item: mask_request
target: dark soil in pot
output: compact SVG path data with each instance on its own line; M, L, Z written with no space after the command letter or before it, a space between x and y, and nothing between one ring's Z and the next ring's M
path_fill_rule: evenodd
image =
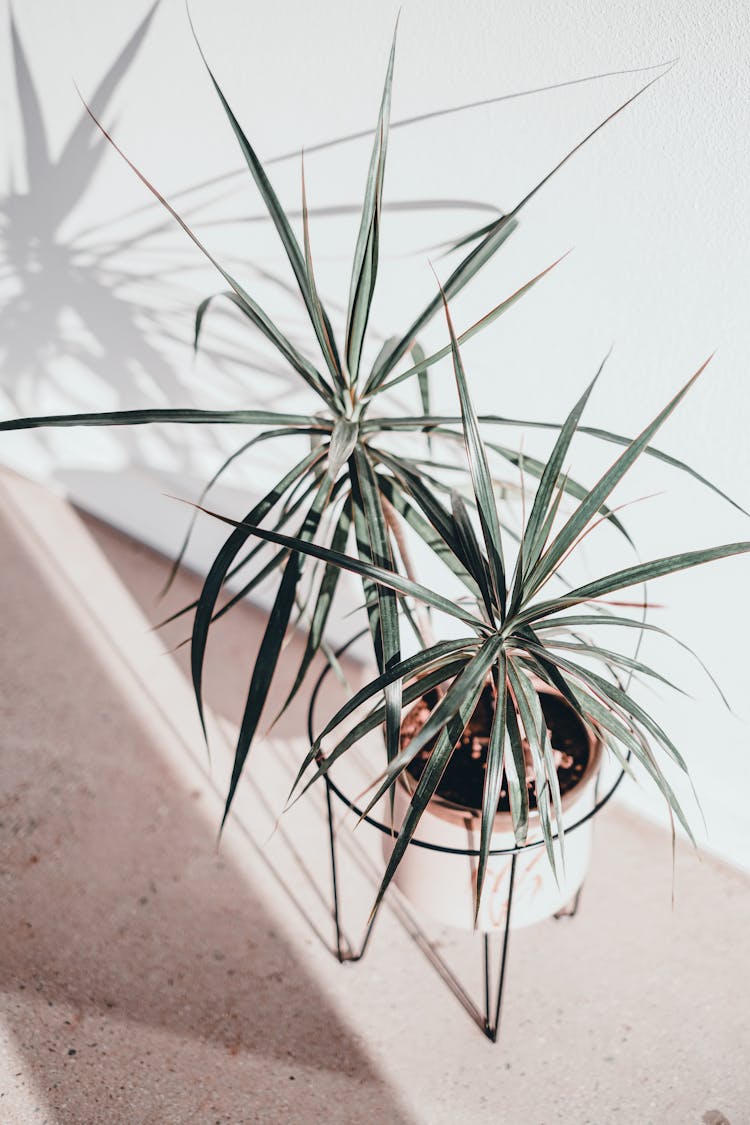
M483 691L473 715L450 759L437 789L437 797L451 805L477 812L481 811L488 745L495 705L493 687L488 683ZM591 756L591 743L582 722L563 698L550 692L540 691L539 696L555 757L562 797L580 783ZM421 698L403 718L401 734L401 747L405 747L421 728L439 699L438 691L431 691ZM412 778L418 781L435 741L428 744L407 767ZM535 787L528 749L524 743L527 756L527 783L530 809L536 808ZM504 774L498 813L509 812L509 802L507 780Z

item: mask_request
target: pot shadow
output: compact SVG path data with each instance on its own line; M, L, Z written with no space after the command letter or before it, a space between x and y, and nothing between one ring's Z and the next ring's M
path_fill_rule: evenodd
M0 987L5 994L6 1020L35 1083L64 1121L173 1121L240 1120L275 1120L290 1096L290 1078L315 1075L315 1082L297 1082L287 1120L319 1120L327 1102L371 1094L385 1120L407 1123L406 1116L317 984L287 944L257 888L215 846L215 815L201 812L205 795L176 777L154 749L153 738L80 629L75 611L62 606L14 535L0 536L3 571L14 583L2 653L4 693L3 795L0 816L4 894ZM366 1120L373 1111L353 1108L350 1120Z

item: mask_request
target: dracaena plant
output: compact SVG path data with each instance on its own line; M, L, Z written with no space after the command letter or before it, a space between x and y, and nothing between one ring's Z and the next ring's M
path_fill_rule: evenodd
M471 606L383 568L265 528L247 528L254 535L359 575L380 588L449 616L464 627L464 636L432 643L366 683L325 725L303 762L291 794L301 795L366 735L383 724L388 708L380 702L323 753L322 743L366 704L385 696L393 683L400 683L404 706L438 688L440 698L417 734L387 762L363 815L370 813L419 753L428 747L428 759L415 787L377 895L377 908L486 686L492 683L495 706L488 748L482 804L476 906L478 912L501 789L507 783L513 828L518 846L526 843L529 829L528 748L541 830L550 864L556 869L555 837L564 856L564 835L559 780L536 685L540 679L559 693L627 771L631 757L642 766L692 840L691 826L662 767L665 758L687 773L685 761L666 731L632 694L628 683L634 675L675 687L661 672L621 650L604 647L595 636L600 628L656 632L676 640L669 632L641 619L612 612L606 600L615 592L714 560L750 552L750 541L734 542L635 563L550 597L547 585L582 539L603 519L602 506L703 371L705 363L605 471L566 517L560 509L566 482L564 464L598 374L571 410L543 467L531 509L524 524L512 568L503 541L503 520L490 474L488 452L472 402L447 303L446 310L471 490L470 505L454 490L446 538L457 566L472 578L477 594Z
M494 507L488 473L482 460L480 514L490 520L487 560L477 554L463 509L450 506L432 473L441 469L434 442L460 443L462 417L431 413L429 387L431 368L451 352L450 344L426 356L418 337L442 306L440 293L416 314L407 328L387 341L371 364L365 364L371 307L377 279L395 44L394 36L368 170L343 334L336 333L315 280L304 169L302 173L302 240L295 232L265 170L211 72L212 83L284 249L315 339L317 359L298 347L204 245L176 211L118 147L100 123L95 122L123 158L221 275L228 287L222 294L272 345L299 380L299 390L309 396L300 414L260 410L149 409L16 419L0 423L0 430L55 426L111 426L159 423L252 426L261 429L222 464L204 490L203 497L232 462L265 443L298 435L307 442L306 451L236 525L209 568L199 599L168 619L194 612L191 642L192 679L199 713L203 722L203 666L210 624L271 575L278 579L276 593L249 682L224 816L228 813L272 683L287 629L294 622L306 631L306 647L285 707L298 691L317 653L327 654L326 631L344 554L353 529L377 668L385 694L384 715L388 761L399 762L399 729L403 702L414 696L404 677L431 665L430 647L412 663L402 661L401 620L408 620L423 647L428 644L409 600L420 588L408 578L377 581L383 575L410 570L402 550L404 525L453 570L470 594L481 597L486 617L481 620L435 595L427 603L458 615L477 633L452 659L496 657L504 647L493 638L490 650L476 640L495 637L495 624L517 618L530 592L524 583L506 596L499 544L503 518ZM460 259L444 282L446 296L456 296L498 251L517 226L518 214L569 158L634 98L629 99L592 131L510 210L452 245ZM533 458L523 458L526 477L540 481L533 544L524 540L524 576L529 570L529 549L542 543L539 507L549 503L549 468ZM253 530L265 520L294 532L268 560L259 555L263 542L248 546ZM456 337L461 343L496 320L547 273L545 269ZM387 393L409 379L418 382L422 412L407 416L396 413ZM568 476L555 479L555 504L562 494L581 500L589 493ZM304 561L311 555L321 572L309 598L301 598ZM241 589L217 607L224 584L243 570L249 575ZM517 466L521 454L509 445L487 443L492 455ZM685 464L648 445L646 451L720 491ZM597 429L585 430L595 438L630 448L626 436ZM592 509L626 533L617 516L605 507L603 493ZM417 444L410 452L394 451L388 441L402 434ZM521 426L521 421L494 414L481 420L493 426ZM212 299L199 306L195 321L195 346ZM520 833L526 820L516 797L516 818ZM527 674L521 660L513 663L513 675ZM472 449L482 449L472 420ZM172 568L171 579L184 554L186 539ZM559 429L553 422L532 422L537 426Z

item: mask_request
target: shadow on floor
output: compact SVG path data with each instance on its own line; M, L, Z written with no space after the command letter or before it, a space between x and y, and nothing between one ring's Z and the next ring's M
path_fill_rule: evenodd
M177 576L168 601L165 605L156 598L169 562L156 552L96 518L80 512L81 519L143 612L154 625L176 608L189 604L200 592L200 578L184 569ZM247 676L265 621L264 613L247 602L237 606L232 615L214 624L212 660L207 663L205 695L216 715L235 715L238 723L247 686ZM334 958L336 955L333 916L321 932L321 912L307 910L301 899L311 895L321 907L323 924L332 908L327 855L322 869L311 870L300 850L293 830L287 831L288 817L282 817L272 832L286 854L276 865L269 861L267 847L247 832L247 842L254 852L254 862L270 867L278 886L298 912L300 921ZM384 906L483 1034L486 1020L479 989L474 997L441 954L436 943L423 928L404 900L391 891ZM352 953L359 950L366 932L366 918L382 877L382 866L360 845L357 833L339 832L339 866L344 862L369 892L365 912L342 933L342 950ZM273 753L285 763L285 793L295 778L299 762L291 745L283 745L285 736L294 742L306 728L309 691L302 691L274 729L281 742ZM304 649L298 637L291 635L273 695L281 701L294 679L294 673ZM158 632L167 647L179 644L189 630L190 615ZM252 768L247 773L244 784L253 789L255 804L273 825L278 810L267 804L254 782ZM328 717L343 698L333 675L326 679L324 713ZM187 677L190 678L189 645L173 652ZM328 833L322 789L319 790L320 841L323 843ZM342 919L351 923L348 896L342 892ZM355 681L361 670L344 659L344 670ZM494 974L500 948L494 940L489 950ZM334 816L341 819L344 809L334 801ZM232 722L226 723L228 739L233 739ZM315 670L309 676L310 687L318 680ZM296 878L284 878L283 869L296 873ZM302 883L308 894L302 896L297 892Z
M7 603L3 650L3 796L0 806L4 931L0 965L0 987L7 997L7 1020L31 1074L56 1121L256 1121L369 1120L374 1112L391 1123L407 1120L345 1025L274 928L273 917L245 878L211 846L216 827L199 790L187 791L157 756L121 693L93 657L77 625L45 587L14 536L0 536L3 573L12 580L13 598Z

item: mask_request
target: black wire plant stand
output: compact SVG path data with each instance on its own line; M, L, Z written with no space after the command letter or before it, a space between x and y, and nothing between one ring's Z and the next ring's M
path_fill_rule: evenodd
M492 849L490 856L510 856L509 886L504 928L496 935L487 931L481 934L482 958L483 1003L481 1008L472 1001L466 989L440 958L437 967L490 1042L497 1043L499 1036L508 954L517 861L519 854L545 846L541 838L524 845ZM367 814L333 781L329 771L324 777L332 892L332 915L335 927L335 946L333 952L339 962L351 964L361 961L368 948L378 913L368 919L360 941L353 948L345 936L342 921L342 892L337 852L337 833L334 812L334 798L370 827L394 839L398 836L390 826ZM564 830L566 837L594 818L611 799L623 780L630 757L628 753L625 763L603 795L599 794L601 771L597 778L592 808ZM315 742L315 708L321 690L332 668L330 663L323 668L312 690L308 708L308 735L311 745ZM442 845L414 837L407 845L447 855L477 857L479 849L459 848ZM580 886L570 904L554 915L557 920L574 917L578 911L582 890ZM493 951L497 936L500 940L497 973L492 973ZM357 638L353 638L336 652L337 659ZM431 960L437 959L431 950ZM318 762L325 757L321 752Z

